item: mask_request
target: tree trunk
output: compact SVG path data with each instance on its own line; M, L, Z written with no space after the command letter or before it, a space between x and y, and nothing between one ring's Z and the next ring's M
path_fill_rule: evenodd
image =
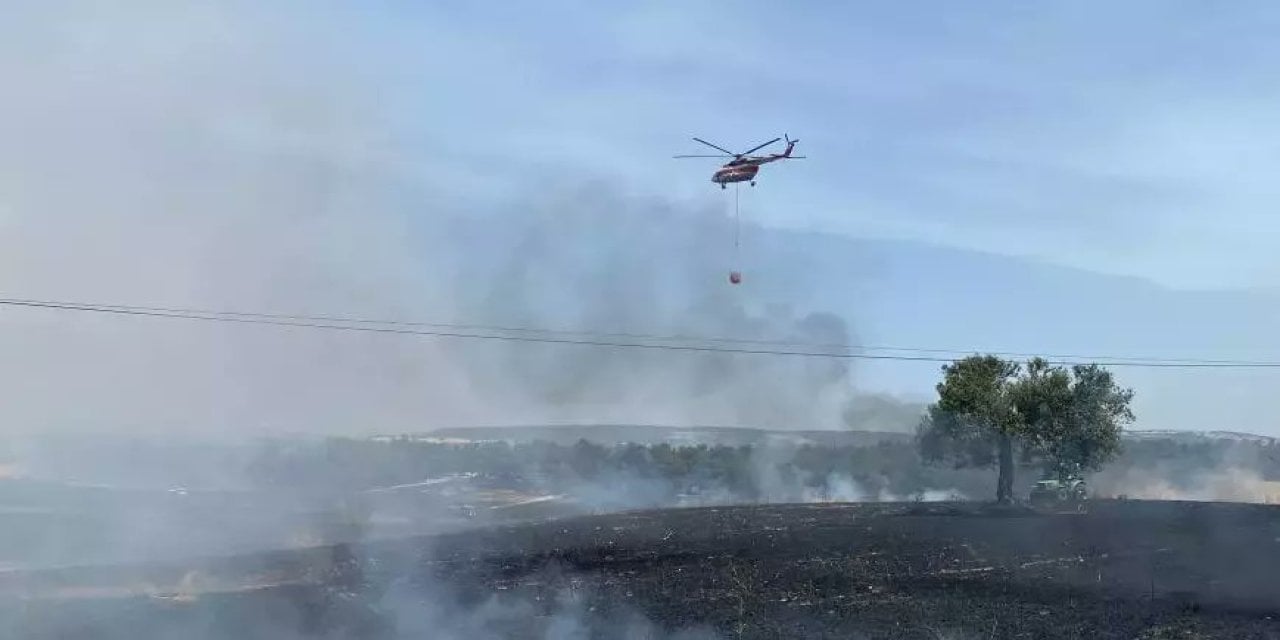
M999 468L997 488L997 501L1001 503L1008 503L1013 501L1014 466L1012 437L1002 433L999 437Z

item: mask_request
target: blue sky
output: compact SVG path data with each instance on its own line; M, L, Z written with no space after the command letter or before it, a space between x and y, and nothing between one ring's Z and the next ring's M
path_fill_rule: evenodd
M740 149L785 132L802 139L803 163L769 166L745 202L750 220L769 227L915 242L1015 257L1127 278L1094 301L1129 313L1093 327L1070 326L1079 319L1033 313L1042 324L1017 331L954 330L913 318L909 279L874 304L844 305L867 340L884 344L1145 356L1266 358L1278 355L1266 331L1225 332L1231 321L1169 317L1127 303L1145 289L1274 291L1280 278L1280 224L1275 203L1280 200L1280 103L1272 79L1280 59L1280 6L1265 2L847 3L645 3L627 6L552 2L490 8L466 3L386 7L398 43L389 72L411 86L430 86L422 114L425 136L446 150L438 162L461 159L469 196L586 175L613 183L620 191L722 206L725 196L706 182L712 161L667 161L668 154L700 152L691 134ZM1146 426L1271 428L1257 417L1277 379L1268 373L1125 372L1139 388ZM1059 281L1049 277L1006 294L980 282L959 304L997 308L1053 303ZM870 385L927 398L931 367L864 365ZM957 269L956 254L917 252L916 274L925 278ZM827 287L818 305L842 299L838 275L811 273L797 288ZM1184 400L1192 386L1238 407L1229 414ZM1277 317L1280 309L1270 298L1249 311Z
M581 283L607 291L612 281L588 275L608 264L646 295L634 308L680 299L713 282L709 303L836 313L863 344L1124 356L1280 359L1271 328L1280 320L1280 224L1273 210L1280 193L1280 101L1271 76L1280 65L1280 5L1260 2L852 3L590 3L586 2L140 3L128 11L79 0L20 5L0 28L0 73L8 96L0 116L0 291L13 296L533 325L539 317L460 317L457 300L477 285L425 243L449 216L498 211L512 235L527 221L558 242L542 304L593 307ZM461 384L424 395L453 373L430 348L174 327L159 347L152 327L0 315L0 347L22 355L0 362L0 381L26 390L11 422L157 424L184 422L352 425L494 422L522 413L493 414ZM1236 427L1280 434L1268 411L1278 374L1128 371L1147 428ZM671 160L671 154L700 152L691 135L742 149L786 132L800 139L804 161L767 166L757 188L744 192L746 284L730 291L723 281L729 237L716 231L730 196L708 182L714 160ZM928 398L937 366L862 364L851 375L860 388ZM502 274L501 231L474 233L460 252ZM347 390L313 403L315 387ZM600 419L642 419L620 410Z
M865 236L904 238L1033 257L1068 265L1143 277L1178 287L1272 287L1280 272L1274 252L1280 230L1272 209L1280 134L1271 70L1280 59L1273 35L1280 9L1264 3L923 3L644 3L630 6L553 2L492 6L461 3L392 3L364 18L369 38L387 35L373 53L381 72L422 90L424 134L446 151L440 161L467 159L479 182L491 182L495 172L584 171L637 191L661 192L675 198L712 198L705 184L710 162L665 160L672 153L696 152L690 134L740 148L785 132L803 139L804 165L769 167L751 205L760 220L771 225Z

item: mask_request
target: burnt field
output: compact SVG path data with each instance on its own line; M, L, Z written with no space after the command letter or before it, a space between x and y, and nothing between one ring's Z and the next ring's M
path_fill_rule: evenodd
M775 505L647 511L565 519L354 547L343 546L168 568L181 584L162 586L164 572L152 569L148 594L124 589L141 574L120 569L77 570L9 577L3 584L5 634L35 638L239 637L460 638L698 637L1073 638L1280 637L1280 508L1238 504L1121 501L1095 503L1087 514L1049 514L956 503Z

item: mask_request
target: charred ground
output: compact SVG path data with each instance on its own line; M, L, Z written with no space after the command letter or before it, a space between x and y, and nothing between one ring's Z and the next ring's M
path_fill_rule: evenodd
M155 637L182 631L186 637L281 637L281 633L352 638L418 637L427 628L437 637L616 637L624 633L658 634L693 629L723 637L1049 638L1280 637L1280 509L1268 506L1210 503L1099 501L1087 514L1046 514L969 504L817 504L658 510L556 520L350 548L344 546L236 560L245 578L257 575L257 583L218 592L81 597L38 595L39 575L6 584L6 620L18 637ZM104 572L86 571L78 579L109 583ZM76 572L63 572L57 581L64 588L77 580Z

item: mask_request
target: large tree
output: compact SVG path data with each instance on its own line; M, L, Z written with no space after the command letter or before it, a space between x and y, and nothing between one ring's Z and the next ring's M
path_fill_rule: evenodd
M1069 376L1063 368L1048 369L1057 382L1048 389L1033 388L1026 396L1050 405L1053 409L1037 414L1030 407L1022 408L1027 420L1034 428L1036 455L1051 469L1063 470L1067 469L1096 470L1120 453L1122 427L1132 422L1134 417L1130 408L1133 391L1116 385L1112 373L1097 365L1072 365Z
M1025 424L1015 409L1012 390L1020 371L1019 364L993 356L973 356L942 367L944 378L937 386L938 400L930 406L919 435L921 451L927 460L951 460L958 466L998 467L997 500L1004 501L1012 499L1015 441L1024 436Z
M1025 366L990 355L977 355L943 366L943 379L937 386L938 400L931 405L918 433L921 454L929 461L950 460L958 466L998 467L997 501L1012 501L1016 457L1027 463L1039 460L1054 468L1095 469L1119 452L1121 426L1133 419L1129 407L1133 392L1117 387L1109 371L1095 365L1078 365L1069 370L1035 358Z

